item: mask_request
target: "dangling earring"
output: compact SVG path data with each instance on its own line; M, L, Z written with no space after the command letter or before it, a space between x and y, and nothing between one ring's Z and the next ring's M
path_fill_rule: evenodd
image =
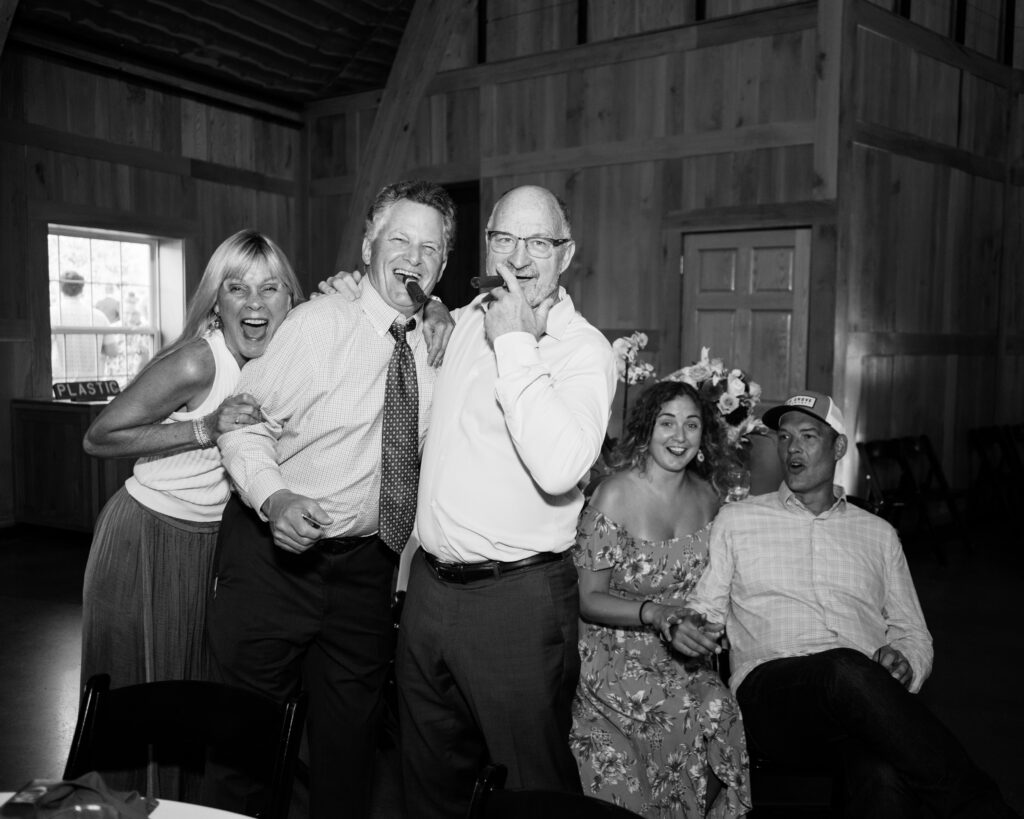
M211 319L208 324L211 330L220 330L222 327L222 321L219 313L215 310Z
M705 456L702 449L699 449L697 454L696 459L698 463L703 463L705 460Z

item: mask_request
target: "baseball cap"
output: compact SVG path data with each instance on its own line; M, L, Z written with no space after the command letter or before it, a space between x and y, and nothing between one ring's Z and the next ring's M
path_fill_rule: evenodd
M840 435L845 435L845 427L842 413L830 396L815 391L803 391L787 399L783 404L772 408L765 412L762 419L766 426L776 431L782 416L786 413L795 411L804 413L823 421Z

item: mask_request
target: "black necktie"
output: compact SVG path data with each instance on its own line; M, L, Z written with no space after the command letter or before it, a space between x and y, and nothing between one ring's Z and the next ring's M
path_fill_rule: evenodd
M400 318L389 329L395 340L395 348L388 367L383 414L381 487L379 517L380 538L393 550L401 553L412 531L415 516L419 470L418 389L414 356L406 340L406 324Z

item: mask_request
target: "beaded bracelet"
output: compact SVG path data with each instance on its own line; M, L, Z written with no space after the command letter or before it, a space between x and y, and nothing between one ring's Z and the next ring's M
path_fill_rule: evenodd
M210 437L206 429L205 420L203 416L192 420L192 424L193 434L195 439L201 448L208 448L213 446L213 442Z
M652 602L650 599L645 599L641 604L639 608L638 616L640 621L641 626L647 626L643 619L643 613L644 607L648 604Z

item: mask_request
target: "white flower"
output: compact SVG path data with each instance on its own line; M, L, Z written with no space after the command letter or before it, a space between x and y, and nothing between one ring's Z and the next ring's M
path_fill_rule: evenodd
M762 392L761 386L757 382L751 381L748 386L750 396L755 403L760 400Z
M726 392L720 396L717 406L719 411L723 415L728 415L739 407L739 401L737 397Z
M731 396L738 397L744 394L747 389L746 385L741 376L741 370L735 369L729 373L727 381L727 393Z
M629 366L635 358L636 354L636 349L631 337L619 337L612 344L618 379L625 380Z
M627 379L629 384L637 384L647 380L655 374L653 365L647 362L640 362L629 368Z
M632 334L632 339L637 349L644 349L648 343L648 337L644 332L637 331Z
M683 379L697 387L702 382L711 378L712 372L709 366L705 363L698 363L683 370L689 370L688 377Z

